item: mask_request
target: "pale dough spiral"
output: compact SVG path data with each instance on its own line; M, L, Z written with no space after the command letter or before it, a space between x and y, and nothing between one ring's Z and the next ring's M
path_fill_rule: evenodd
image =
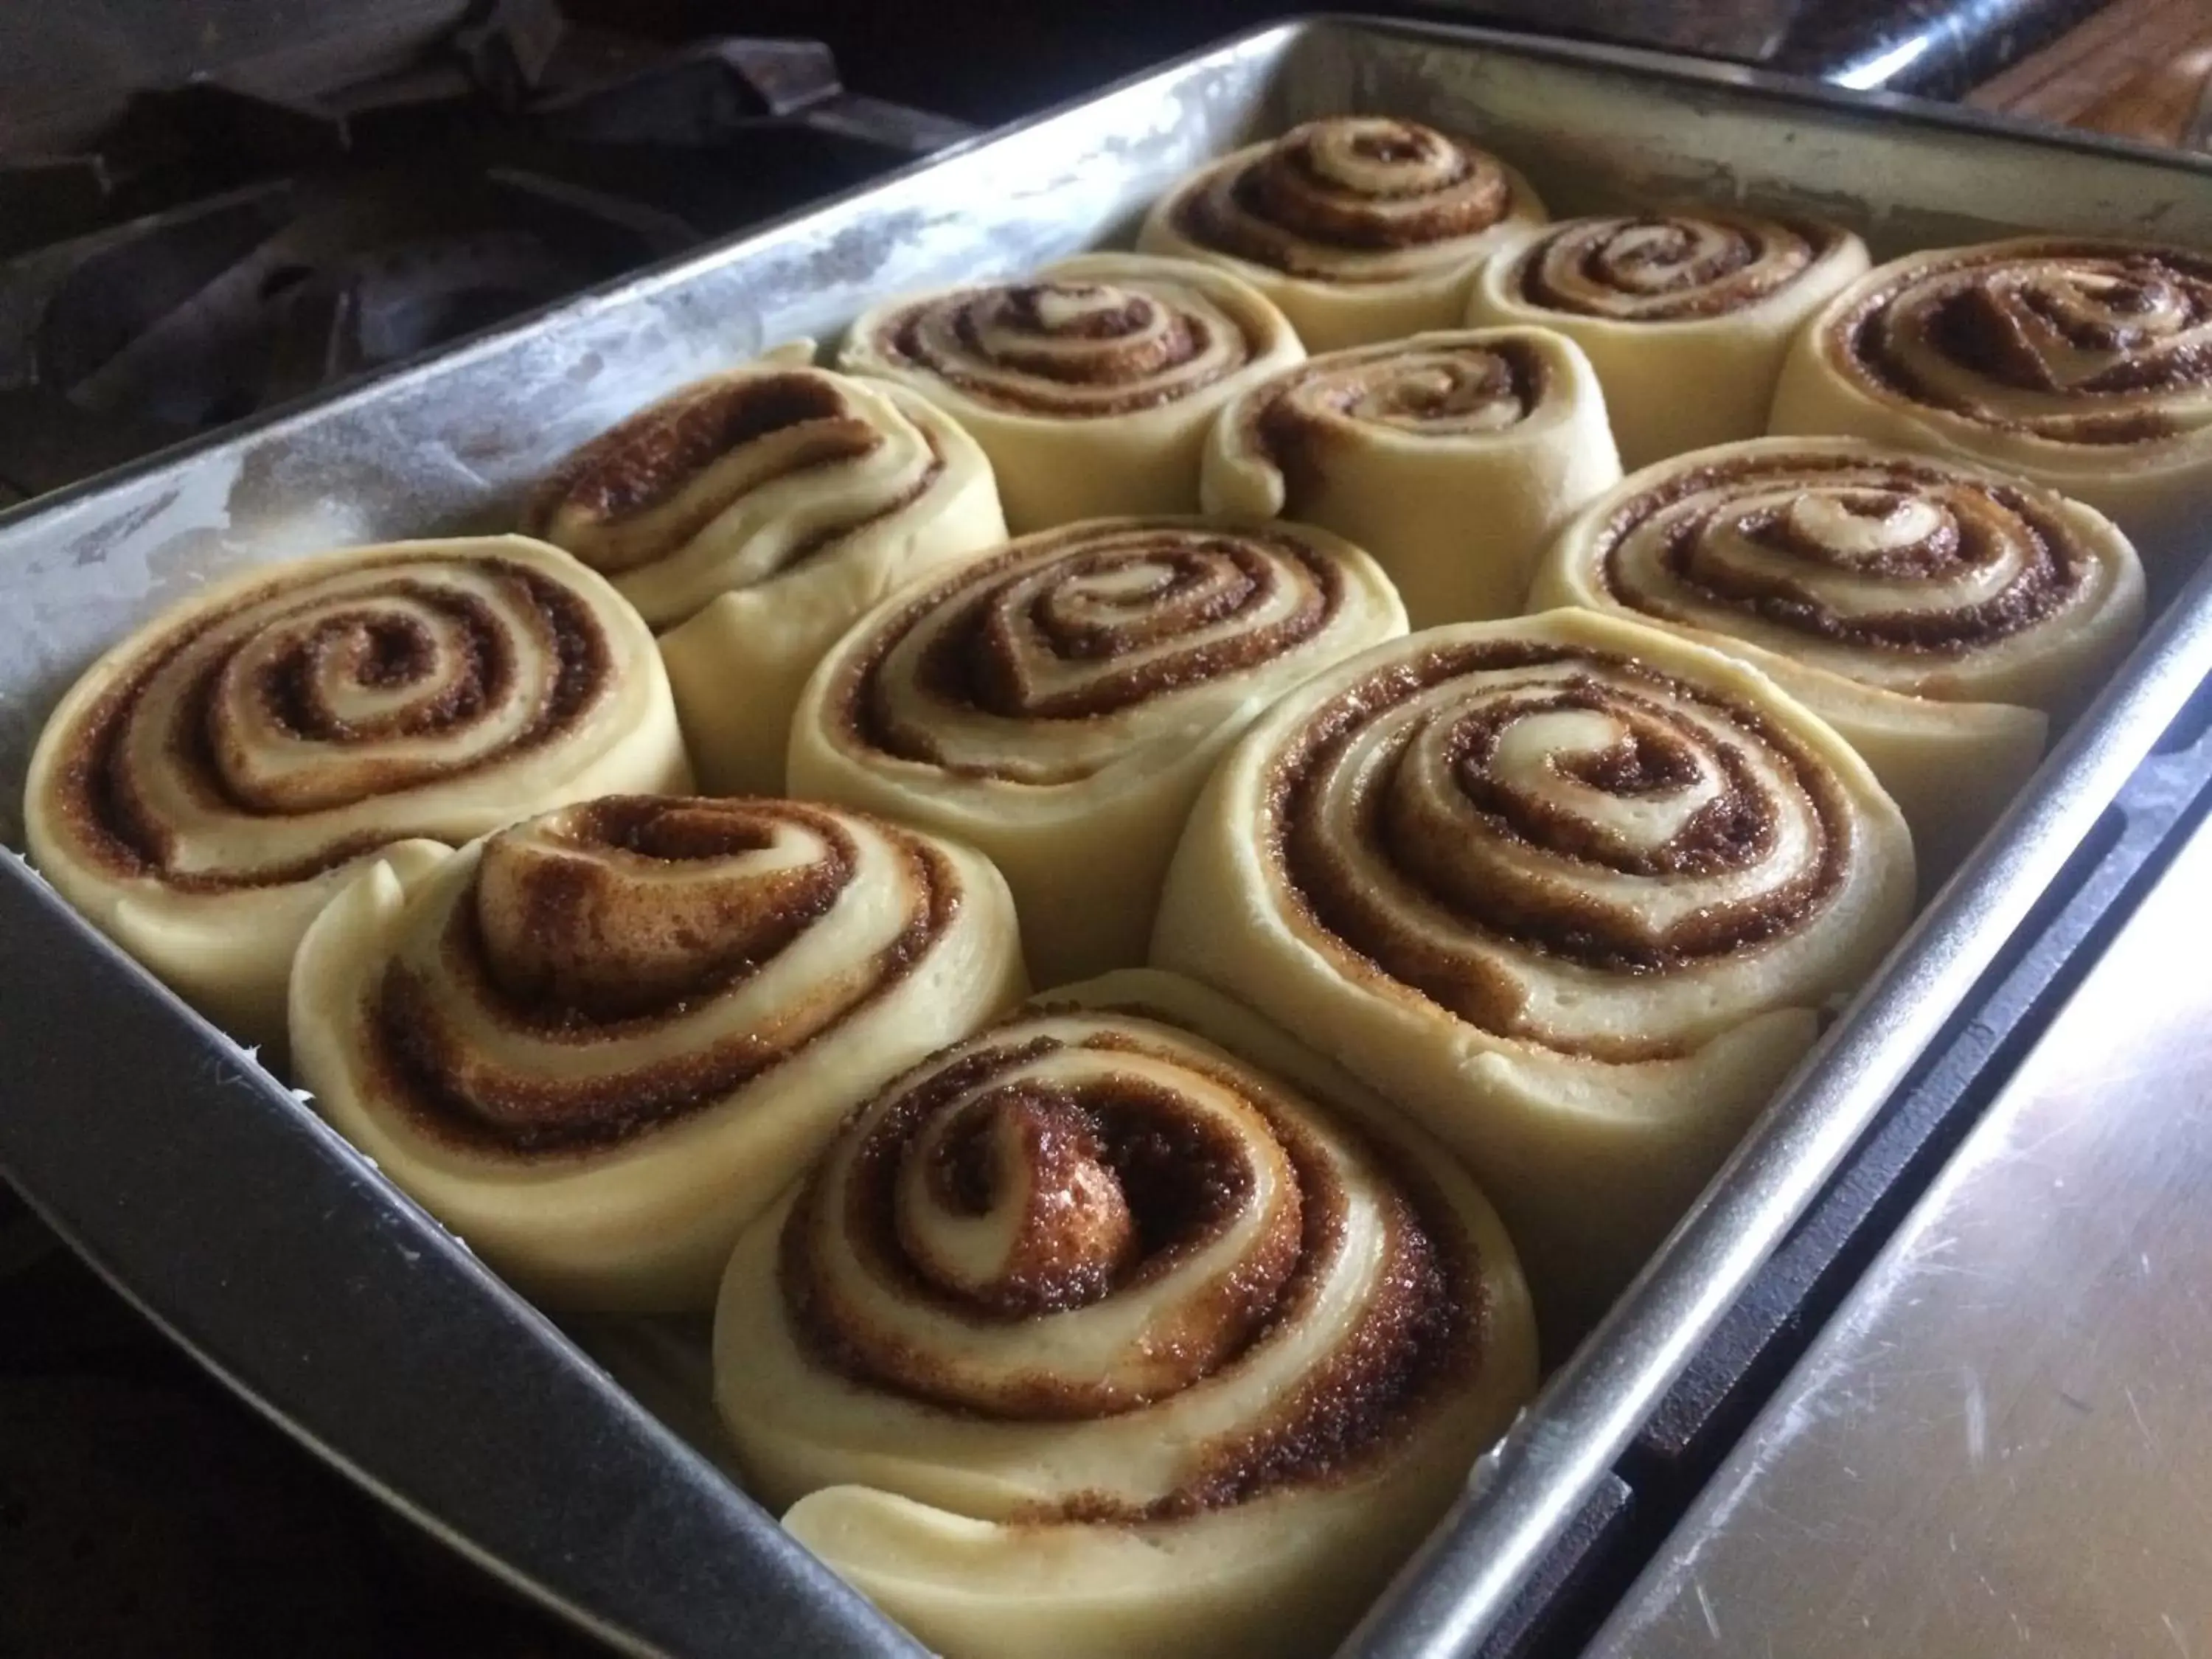
M635 415L567 458L535 494L525 526L600 570L658 630L678 712L702 781L717 793L779 793L790 714L808 671L837 635L896 586L1005 539L1006 529L988 462L973 440L930 404L900 387L865 382L810 366L805 344L691 384Z
M1242 387L1304 355L1297 336L1274 306L1245 283L1205 264L1131 254L1100 253L1073 258L1018 282L957 288L895 300L866 312L854 323L838 359L845 371L894 380L939 406L972 434L992 460L1009 526L1018 534L1104 514L1188 512L1195 504L1200 447L1218 410Z
M971 842L998 863L1018 898L1030 963L1042 983L1141 961L1162 876L1186 814L1212 764L1243 726L1290 687L1322 668L1405 629L1403 612L1385 577L1365 555L1327 532L1282 523L1248 526L1172 518L1094 520L1023 538L952 574L896 595L832 648L807 686L793 726L788 772L794 793L853 805Z
M1640 471L1577 514L1545 556L1530 605L1581 605L1657 622L1754 664L1827 720L1869 762L1911 824L1923 883L1948 875L2011 799L2039 759L2048 721L2076 714L2130 647L2142 623L2145 584L2132 546L2102 514L2020 478L1846 439L1767 439L1694 453Z
M2150 244L2039 237L1912 255L1879 267L1833 299L1794 345L1777 391L1770 429L1778 434L1842 433L1922 450L1933 448L2024 476L2100 509L2131 537L2153 564L2196 550L2195 532L2212 482L2212 255Z
M1334 117L1304 124L1277 139L1241 149L1198 171L1170 191L1148 214L1138 243L1146 251L1214 261L1254 285L1279 306L1310 351L1331 351L1457 324L1474 273L1513 233L1545 220L1544 207L1525 178L1486 151L1431 127L1387 117Z
M1813 1038L1820 1006L1862 982L1913 909L1913 854L1904 821L1862 761L1828 728L1754 669L1660 630L1580 610L1434 629L1381 647L1307 682L1252 727L1220 765L1192 815L1164 891L1152 960L1217 985L1324 1048L1458 1151L1495 1197L1525 1258L1548 1338L1564 1342L1596 1315L1663 1233Z
M952 1656L1325 1653L1437 1516L1535 1382L1534 1325L1512 1249L1490 1207L1449 1158L1325 1060L1229 1000L1175 976L1141 969L1042 994L1030 1007L906 1073L851 1121L804 1187L744 1235L731 1261L715 1323L715 1395L748 1484L798 1536L933 1648Z
M170 610L103 656L64 697L45 728L29 767L24 814L32 861L73 905L183 995L244 1041L282 1045L286 978L299 938L324 904L371 861L419 872L458 844L530 811L611 790L684 789L690 778L665 675L647 629L605 580L551 546L514 536L353 548L246 572Z
M1569 339L1547 329L1443 331L1316 356L1246 391L1224 409L1207 447L1200 498L1206 512L1254 517L1283 516L1334 530L1374 556L1398 589L1413 628L1514 615L1522 608L1538 553L1579 504L1620 480L1620 471L1601 392L1586 356Z
M738 1231L807 1165L847 1110L923 1054L975 1029L1020 996L1024 986L1011 901L998 874L976 854L854 812L766 798L608 797L526 821L464 849L410 890L379 868L340 896L307 932L291 988L291 1033L299 1077L331 1122L495 1267L538 1298L566 1307L659 1310L705 1306Z
M1808 317L1869 267L1867 251L1858 237L1834 225L1701 208L1674 213L1576 219L1529 230L1498 254L1474 285L1465 319L1473 326L1542 325L1565 332L1587 352L1601 382L1623 465L1633 470L1674 453L1761 434L1790 341Z

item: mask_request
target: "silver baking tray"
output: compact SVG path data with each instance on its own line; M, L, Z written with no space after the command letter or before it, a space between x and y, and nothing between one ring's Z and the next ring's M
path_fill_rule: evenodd
M894 291L1023 268L1128 234L1141 210L1178 174L1249 138L1324 112L1392 112L1472 134L1523 167L1558 212L1680 195L1811 209L1855 225L1881 254L2031 229L2143 234L2212 246L2212 169L2190 158L1644 52L1329 17L1255 33L709 252L586 295L428 361L0 517L0 841L19 844L21 777L40 720L76 672L127 628L226 570L332 544L507 526L528 483L563 451L678 382L793 336L831 337L865 302ZM0 860L0 1170L119 1288L248 1401L364 1485L501 1576L629 1652L911 1654L915 1645L797 1547L727 1478L388 1184L246 1054L104 944L11 855ZM2166 594L2149 636L1765 1115L1608 1318L1559 1372L1358 1634L1357 1651L1401 1659L1472 1652L1668 1384L1984 969L2212 663L2212 577Z

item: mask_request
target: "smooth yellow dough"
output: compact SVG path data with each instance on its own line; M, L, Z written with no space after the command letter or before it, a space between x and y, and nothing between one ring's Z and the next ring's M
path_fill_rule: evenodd
M1345 115L1309 122L1275 139L1240 149L1188 176L1153 206L1140 231L1138 246L1146 252L1207 260L1250 283L1283 310L1310 352L1330 351L1457 325L1475 272L1514 234L1546 220L1545 208L1527 179L1493 155L1429 126L1388 118Z
M1335 532L1373 555L1397 587L1413 629L1517 614L1542 547L1579 505L1620 480L1620 469L1597 380L1580 348L1550 329L1443 331L1316 356L1243 392L1224 410L1206 447L1200 501L1209 514L1300 520Z
M1754 669L1664 631L1582 610L1428 630L1376 648L1306 682L1247 732L1212 775L1173 859L1153 942L1153 962L1216 985L1333 1056L1458 1152L1495 1200L1522 1255L1551 1350L1564 1352L1639 1266L1813 1041L1821 1006L1861 984L1908 921L1915 902L1912 848L1903 820L1865 765L1831 730Z
M392 1179L528 1295L562 1308L666 1312L707 1306L736 1236L811 1161L846 1111L938 1046L968 1035L1018 999L1025 988L1012 902L998 874L973 851L834 808L760 799L611 797L532 819L461 850L410 890L380 866L343 892L311 927L299 953L289 1009L296 1072L325 1115Z
M1583 347L1601 383L1622 464L1632 470L1688 450L1758 435L1765 430L1776 383L1793 336L1831 297L1869 268L1868 252L1858 237L1834 225L1700 208L1680 212L1571 220L1522 232L1485 267L1473 289L1465 320L1473 326L1538 325L1558 329Z
M684 386L582 447L556 469L529 507L527 527L600 570L657 630L685 735L702 785L719 793L780 793L790 714L805 677L830 642L895 587L1004 540L1006 531L989 464L978 446L952 421L911 392L811 367L805 344Z
M1008 526L1016 535L1101 515L1186 513L1195 507L1201 447L1217 411L1242 388L1304 356L1297 337L1275 306L1240 279L1200 263L1125 253L1097 253L1071 258L1020 280L904 296L870 309L853 324L837 360L842 370L899 383L938 406L972 434L992 461Z
M1770 430L1778 434L1841 434L1971 460L2031 478L2107 514L2133 540L2154 574L2194 569L2206 503L2212 496L2212 254L2144 243L2048 236L1914 254L1881 266L1834 297L1792 347L1776 392Z
M690 775L665 674L648 630L605 580L555 548L517 536L362 546L256 568L204 589L117 645L87 671L49 718L28 768L24 816L31 861L70 902L185 998L242 1042L282 1050L287 977L299 939L323 905L374 862L410 878L442 861L449 848L526 813L609 791L687 789Z
M1530 609L1575 604L1657 623L1753 663L1831 724L1868 762L1911 824L1923 886L1948 875L2016 793L2040 757L2048 722L2076 714L2130 647L2143 622L2144 578L2130 543L2104 515L2022 479L1846 439L1767 439L1698 452L1644 470L1587 506L1548 550L1530 598Z
M1447 1155L1320 1055L1220 995L1172 975L1139 969L1042 994L1024 1010L908 1073L858 1113L805 1184L740 1238L722 1289L714 1331L716 1401L747 1484L805 1544L934 1650L957 1659L1051 1653L1070 1659L1139 1659L1181 1651L1283 1659L1328 1653L1449 1504L1536 1382L1534 1325L1512 1248L1490 1206Z
M857 806L969 842L993 858L1014 890L1030 966L1040 983L1066 980L1142 961L1162 876L1189 807L1215 760L1246 723L1305 677L1406 628L1403 611L1386 578L1367 556L1328 532L1283 523L1243 526L1176 518L1097 520L1023 538L947 577L913 586L872 613L828 653L805 690L793 729L788 774L793 793Z

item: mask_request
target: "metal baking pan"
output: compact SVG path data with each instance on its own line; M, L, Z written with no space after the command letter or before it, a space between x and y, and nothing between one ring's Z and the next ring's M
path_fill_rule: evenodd
M793 336L830 336L866 301L901 289L1013 270L1121 235L1176 176L1243 141L1319 113L1388 111L1473 134L1525 167L1557 212L1682 195L1809 209L1854 224L1881 254L2032 229L2142 234L2212 246L2212 169L2188 158L1656 54L1344 18L1259 31L705 254L586 295L445 355L0 518L0 839L16 842L21 772L46 710L95 651L196 585L232 568L335 543L505 526L530 482L566 449L684 380ZM105 945L13 857L0 865L0 1170L131 1297L277 1423L474 1558L626 1650L678 1655L915 1652L915 1645L788 1541L769 1517L350 1151L253 1060ZM1357 1636L1358 1651L1398 1659L1471 1652L1499 1622L1550 1544L1605 1487L1614 1460L1802 1210L1963 1004L2212 664L2212 575L2173 593L2122 672L1807 1063L1607 1319L1559 1373Z

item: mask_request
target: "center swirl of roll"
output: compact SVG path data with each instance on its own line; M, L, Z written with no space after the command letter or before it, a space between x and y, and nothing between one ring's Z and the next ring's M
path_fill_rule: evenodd
M163 641L82 720L63 779L70 817L97 854L122 873L155 873L178 888L207 890L302 879L410 831L409 793L470 776L562 738L609 693L613 667L600 621L585 598L536 570L505 560L410 557L360 564L317 579L274 581L216 616Z
M2212 423L2212 258L2176 250L2052 242L1912 261L1893 282L1873 285L1838 320L1834 337L1852 370L1896 395L1989 426L2066 443L2125 444L2202 431Z
M1694 1033L1620 1031L1585 992L1605 977L1680 974L1756 949L1803 926L1840 886L1854 833L1846 802L1820 762L1756 712L1624 659L1587 649L1499 641L1443 647L1386 671L1330 700L1279 758L1269 832L1274 860L1293 896L1322 935L1480 1029L1606 1060L1636 1060L1669 1053Z
M394 1089L425 1126L463 1145L529 1155L617 1142L714 1102L850 1018L901 980L946 927L958 902L957 877L926 842L857 814L766 799L613 797L554 812L500 833L485 844L471 878L445 908L419 921L375 989L374 1042Z
M962 772L1043 785L1085 776L1153 730L1163 738L1192 731L1194 701L1216 689L1234 698L1235 676L1281 656L1320 633L1343 603L1341 571L1297 536L1267 528L1224 530L1186 521L1117 520L1043 533L969 567L886 621L847 678L843 696L848 730L878 750Z
M1175 282L1129 280L1116 283L1042 280L957 291L933 297L892 316L884 325L883 344L893 361L931 373L980 401L1011 410L1068 418L1120 414L1176 401L1221 380L1251 362L1258 348L1241 322L1207 293Z
M928 436L878 391L816 368L745 369L702 380L646 409L568 457L538 490L525 516L532 532L558 544L600 571L619 577L645 577L620 584L654 623L682 619L713 593L763 582L917 500L945 467ZM706 552L693 544L711 526L727 547Z
M2024 632L2063 609L2081 595L2093 569L2091 555L2046 499L1984 474L1938 463L1805 453L1741 459L1672 475L1626 504L1605 530L1600 575L1611 598L1648 616L1725 630L1734 618L1749 618L1792 635L1875 652L1919 656L1959 654Z
M1570 313L1636 321L1675 321L1722 316L1753 306L1788 286L1833 246L1834 232L1749 216L1702 215L1588 218L1564 222L1544 234L1522 256L1516 279L1522 297L1530 304Z
M1283 373L1248 399L1243 411L1248 440L1293 474L1302 460L1327 453L1317 447L1376 427L1411 437L1455 438L1506 432L1527 420L1548 393L1550 375L1544 358L1524 341L1501 340L1484 344L1413 341L1334 353Z
M1352 270L1330 258L1331 252L1368 254L1420 248L1477 236L1498 223L1513 209L1513 184L1495 157L1433 129L1409 122L1375 118L1337 118L1297 126L1255 156L1215 170L1182 198L1174 215L1177 229L1194 243L1295 275L1346 278Z
M1180 1512L1232 1501L1360 1455L1445 1370L1464 1364L1483 1314L1456 1229L1370 1146L1314 1122L1310 1107L1218 1052L1140 1018L1099 1012L1037 1015L984 1035L921 1068L864 1113L817 1169L787 1221L781 1255L785 1302L805 1342L836 1370L874 1388L993 1419L1079 1421L1146 1408L1192 1413L1182 1426L1194 1443L1219 1441L1200 1483L1165 1501ZM1269 1407L1268 1419L1208 1421L1242 1392Z

